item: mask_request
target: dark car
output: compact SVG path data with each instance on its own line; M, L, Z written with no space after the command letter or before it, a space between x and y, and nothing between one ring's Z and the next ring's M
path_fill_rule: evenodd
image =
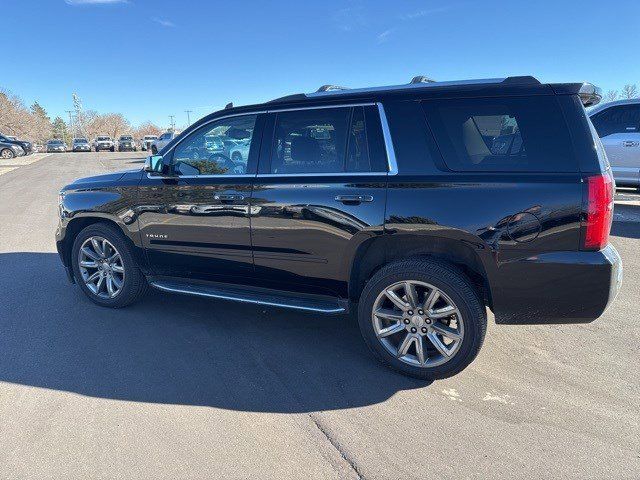
M47 153L63 153L67 151L67 145L61 140L57 139L53 139L48 141L46 145L46 149Z
M137 146L135 141L132 136L129 135L119 136L118 143L118 151L137 151Z
M12 144L21 147L24 152L24 156L33 153L33 146L31 142L24 140L19 140L14 137L10 137L0 134L0 142L8 144Z
M6 160L11 159L15 157L24 155L23 149L18 145L11 143L0 141L0 159Z
M609 241L613 204L613 183L609 164L583 106L597 103L600 91L588 83L542 84L531 76L511 79L409 84L354 90L322 89L315 93L291 95L262 104L227 109L202 118L149 159L143 169L81 179L61 189L57 249L70 277L95 304L120 308L137 300L149 285L161 291L300 310L317 314L343 314L354 310L366 344L383 363L406 374L425 379L445 378L461 371L476 357L484 341L489 307L499 324L585 323L598 319L616 296L623 276L620 257ZM219 143L248 142L246 163L237 163L217 150L193 159L192 152L206 152L214 137Z
M91 146L87 139L85 138L74 138L72 141L72 151L75 152L90 152L91 150Z

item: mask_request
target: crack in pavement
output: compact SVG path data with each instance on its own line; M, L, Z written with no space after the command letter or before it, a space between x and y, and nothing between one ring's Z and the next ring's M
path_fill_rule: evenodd
M355 462L345 451L337 440L333 439L327 430L322 424L320 420L314 414L310 413L308 415L309 417L318 429L326 438L331 445L337 450L340 455L351 468L356 475L358 479L365 479L364 475L360 471L357 466Z

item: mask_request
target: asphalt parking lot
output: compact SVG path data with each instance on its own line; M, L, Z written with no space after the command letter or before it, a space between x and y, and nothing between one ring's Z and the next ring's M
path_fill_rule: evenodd
M595 323L584 325L530 326L497 326L490 322L485 345L475 363L457 377L428 385L396 374L378 365L367 351L354 322L344 317L327 317L151 292L142 302L123 310L103 309L91 303L67 281L54 248L58 188L78 177L142 165L142 153L107 153L45 155L0 174L0 478L424 478L639 478L640 466L640 195L628 192L629 200L617 206L612 241L622 255L625 271L623 288L615 304Z

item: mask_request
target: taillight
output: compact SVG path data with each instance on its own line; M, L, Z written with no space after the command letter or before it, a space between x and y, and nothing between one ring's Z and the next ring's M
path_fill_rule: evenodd
M614 187L611 175L607 173L586 178L586 216L584 228L583 248L587 250L599 250L603 248L608 244L613 215L613 211L614 203L613 199L614 193Z

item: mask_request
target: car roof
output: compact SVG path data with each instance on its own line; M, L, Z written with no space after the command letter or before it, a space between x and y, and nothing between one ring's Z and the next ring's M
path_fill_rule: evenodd
M586 84L599 92L593 85L584 82L566 83L542 83L533 76L511 76L513 77L435 82L425 77L414 77L410 83L395 85L351 89L330 85L324 85L315 92L309 93L300 93L277 98L263 103L234 107L230 104L225 109L212 112L191 125L181 133L186 134L219 117L247 113L262 113L290 108L305 108L320 106L342 105L346 103L364 102L369 103L395 99L408 100L414 99L492 96L571 94L578 94Z

